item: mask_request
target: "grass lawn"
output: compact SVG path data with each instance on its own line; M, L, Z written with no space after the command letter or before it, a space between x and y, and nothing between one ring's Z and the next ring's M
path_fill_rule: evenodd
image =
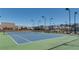
M56 38L43 40L37 41L35 41L31 43L20 45L15 44L15 42L13 42L12 38L9 38L11 37L7 34L4 35L3 33L0 33L0 50L46 50L54 47L62 44L70 41L75 40L79 38L78 36L74 36L66 35L64 37L60 37ZM63 50L64 48L67 49L68 48L69 50L69 46L67 47L62 45L62 46L55 48L55 50L58 49L62 48ZM77 49L79 49L78 47ZM69 44L69 43L68 42L68 44ZM73 44L73 43L72 42L72 44ZM78 44L78 43L77 42L77 44ZM75 47L75 49L76 49L76 48Z

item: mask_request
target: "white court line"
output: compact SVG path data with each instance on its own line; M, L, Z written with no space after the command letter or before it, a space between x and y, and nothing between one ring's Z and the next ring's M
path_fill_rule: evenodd
M22 36L17 34L11 34L26 41L28 41L27 43L18 43L14 40L14 37L13 40L14 42L17 43L18 45L28 44L28 42L30 43L34 42L34 41L29 40L27 38L25 39L25 38L23 38L23 35ZM49 38L49 39L53 39L53 38ZM42 34L45 34L45 33L42 33ZM37 41L40 41L40 40L37 40ZM61 37L60 35L59 37ZM12 36L11 36L12 37ZM27 39L27 40L26 39ZM46 39L45 39L46 40Z
M17 45L19 45L14 39L11 35L6 35Z
M20 43L20 44L15 41L13 37L9 34L11 36L9 36L17 45L26 44L24 43ZM15 34L14 36L16 36L24 40L26 40L26 39L20 36ZM33 42L31 41L27 39L28 42Z
M7 34L6 37L11 39L12 41L18 45L18 44L11 36ZM2 35L4 34L0 35L1 40L2 39L6 39L7 38L2 38Z
M31 41L26 38L23 38L23 37L15 34L14 36L16 36L26 41L27 41ZM26 40L26 39L27 39L28 40Z
M29 40L29 44L28 42L26 43L20 43L20 44L16 42L12 36L11 35L7 35L10 39L11 37L11 40L15 43L17 44L15 45L21 45L30 44L30 43L40 41L45 41L43 40L31 41ZM20 36L15 34L15 36L16 36L20 37ZM25 38L21 37L22 38L24 39ZM47 40L49 39L44 39ZM50 39L52 39L51 37Z

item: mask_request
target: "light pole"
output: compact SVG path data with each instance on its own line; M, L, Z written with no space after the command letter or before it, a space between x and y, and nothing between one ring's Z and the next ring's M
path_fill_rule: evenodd
M34 21L35 20L31 19L32 25L32 30L34 30Z
M76 18L77 12L74 12L74 34L78 33L76 31Z
M46 29L46 20L45 16L42 16L42 19L44 19L44 29Z
M39 30L40 30L40 18L37 23L39 24L37 25Z
M70 29L71 25L71 20L70 9L69 8L65 8L67 9L65 10L69 12L69 33L71 33L71 27Z
M32 19L31 18L32 26L34 26L34 20Z
M38 20L38 28L40 26L40 22L42 21Z
M50 26L51 24L51 23L53 19L54 18L50 18Z
M50 18L50 31L52 28L51 24L52 25L51 23L53 19L54 18Z

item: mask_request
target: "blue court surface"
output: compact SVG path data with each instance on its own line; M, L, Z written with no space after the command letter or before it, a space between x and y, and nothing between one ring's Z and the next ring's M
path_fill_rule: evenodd
M64 35L60 34L52 34L50 33L51 34L47 33L40 32L42 33L38 32L9 32L7 33L11 36L12 40L18 44L22 44L31 42L41 40L49 39L53 38L62 37Z

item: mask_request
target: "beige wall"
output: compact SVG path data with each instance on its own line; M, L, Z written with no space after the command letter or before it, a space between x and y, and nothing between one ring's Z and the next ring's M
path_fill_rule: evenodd
M0 27L3 28L7 28L5 27L9 28L13 28L14 31L16 29L16 25L14 23L10 23L2 22Z

